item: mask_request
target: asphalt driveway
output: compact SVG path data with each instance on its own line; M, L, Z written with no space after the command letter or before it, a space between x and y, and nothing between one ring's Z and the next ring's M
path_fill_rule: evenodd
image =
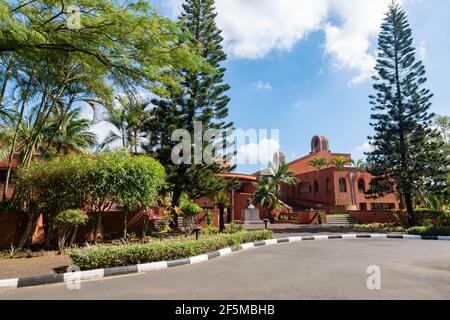
M64 284L25 288L0 292L0 299L191 299L333 299L450 299L450 242L387 239L371 240L332 240L292 243L264 247L220 258L200 264L152 272L152 273L120 277L81 283L81 290L68 290ZM368 290L367 283L369 266L379 266L381 271L381 290Z

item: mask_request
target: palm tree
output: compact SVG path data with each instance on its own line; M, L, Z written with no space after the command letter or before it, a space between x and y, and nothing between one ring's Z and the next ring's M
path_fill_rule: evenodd
M316 157L309 161L309 165L314 166L318 173L319 173L320 170L327 164L327 160L324 158L318 157Z
M309 161L309 165L313 166L316 170L318 177L318 178L320 182L320 170L327 164L327 160L325 158L321 157L316 157Z
M265 211L265 216L268 217L273 208L277 205L278 201L277 192L277 186L272 183L268 183L260 179L259 183L252 183L256 190L253 195L253 201L256 205L260 205Z
M55 154L82 153L87 152L89 148L93 147L97 142L96 134L90 131L91 121L87 119L81 118L81 108L77 108L71 111L70 111L63 117L62 121L55 122L50 125L44 133L46 137L53 137L50 147L54 149Z
M298 181L294 176L294 174L289 168L288 164L282 163L276 166L272 165L269 168L269 173L262 176L262 182L265 184L273 185L275 189L275 194L278 201L281 193L281 188L282 184L286 184L290 186L292 185L296 185Z
M223 232L225 228L224 218L225 212L225 208L229 209L231 205L229 198L226 192L222 191L221 191L215 195L215 204L218 205L220 218L219 219L219 226L220 232Z
M339 183L338 194L339 194L338 199L338 204L341 204L341 196L340 183L343 178L343 172L345 168L345 167L350 161L347 159L343 157L337 157L330 160L329 166L332 166L337 167L340 173Z
M356 196L355 192L356 180L357 173L363 173L366 169L366 165L364 160L360 159L356 160L353 159L349 161L352 164L353 168L353 172L352 172L350 181L351 183L351 187L352 201L353 205L356 205Z
M103 142L98 148L102 149L120 140L122 148L127 148L132 152L137 153L139 147L141 147L144 136L144 128L152 119L152 115L149 111L150 102L142 98L118 96L116 99L116 106L114 107L106 108L107 115L105 120L114 126L116 130L110 130Z

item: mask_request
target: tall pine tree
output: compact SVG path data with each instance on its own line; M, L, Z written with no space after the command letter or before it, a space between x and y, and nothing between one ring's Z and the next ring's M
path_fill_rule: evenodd
M429 111L433 94L423 87L426 81L424 64L416 59L416 51L413 45L412 31L408 22L406 13L396 2L392 1L382 24L378 42L378 55L374 88L377 94L370 96L373 113L371 117L375 133L371 139L374 150L368 154L368 162L370 170L374 176L370 192L377 197L388 193L396 192L403 206L412 214L414 207L414 198L417 190L435 192L439 192L445 188L446 173L448 172L449 159L445 154L441 140L436 138L438 134L433 128L432 123L433 115Z
M203 58L211 65L211 71L194 72L184 69L176 70L181 86L169 88L169 98L152 101L157 107L155 111L159 122L149 129L152 133L149 148L156 151L160 160L165 166L173 195L172 206L178 205L182 192L187 192L191 198L196 198L206 195L212 195L225 187L225 181L215 175L225 170L223 166L216 164L186 164L174 165L171 160L171 151L177 143L170 140L171 134L175 129L187 129L193 136L194 128L194 121L202 121L203 132L209 129L214 129L224 131L232 127L232 123L226 121L228 114L228 104L230 99L226 94L230 87L223 82L226 69L221 65L227 58L222 46L223 39L215 21L217 15L214 5L214 0L187 0L183 5L183 12L180 19L186 31L192 35L193 39L201 49Z

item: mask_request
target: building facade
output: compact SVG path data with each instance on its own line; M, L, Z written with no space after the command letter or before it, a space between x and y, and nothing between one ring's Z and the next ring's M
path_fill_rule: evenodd
M350 163L352 158L351 154L337 153L330 151L329 139L322 136L314 136L311 141L311 152L307 155L288 163L289 168L294 174L298 181L296 186L282 186L281 200L286 204L291 207L293 212L299 212L311 209L323 210L330 214L337 213L346 213L350 211L377 212L389 211L393 209L399 209L400 205L394 193L381 198L372 199L366 197L366 192L369 188L372 175L366 171L357 170ZM229 195L233 205L232 210L233 220L240 220L241 211L245 206L246 200L251 197L255 189L253 185L261 174L261 171L250 175L230 173L223 176L227 178L237 179L241 185L239 189L234 191ZM343 158L349 162L342 170L329 164L333 158ZM327 165L318 170L309 162L316 158L325 158ZM284 162L285 156L281 153L277 153L274 157L279 161ZM200 203L208 200L202 199Z

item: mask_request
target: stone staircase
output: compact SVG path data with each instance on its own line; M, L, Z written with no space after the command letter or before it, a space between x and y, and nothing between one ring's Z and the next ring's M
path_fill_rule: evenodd
M352 225L357 224L357 220L349 216L343 216L327 215L327 224L330 225Z

